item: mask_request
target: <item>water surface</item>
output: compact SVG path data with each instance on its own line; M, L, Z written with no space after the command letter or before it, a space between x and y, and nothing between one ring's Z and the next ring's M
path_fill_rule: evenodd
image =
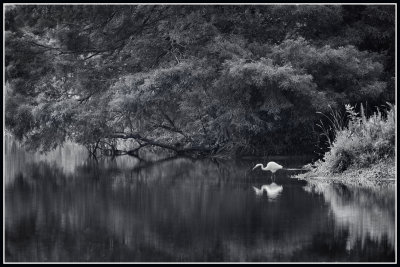
M151 163L141 162L130 156L101 159L97 162L88 158L85 150L75 144L69 144L46 155L28 153L11 139L7 139L5 159L5 260L10 262L53 261L93 261L97 262L130 261L150 262L185 261L193 262L284 261L395 261L395 189L384 188L378 191L335 184L314 186L290 177L295 171L278 171L273 186L269 173L250 169L261 160L237 160L219 161L178 158ZM307 159L291 158L274 159L288 168L297 168L307 163ZM260 188L264 185L272 189L257 195L253 187Z

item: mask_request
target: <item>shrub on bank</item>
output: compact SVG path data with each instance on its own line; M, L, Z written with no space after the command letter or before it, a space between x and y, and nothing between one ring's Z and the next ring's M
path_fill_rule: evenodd
M395 105L388 104L388 109L383 112L378 110L368 118L365 114L362 104L359 113L355 112L354 107L346 104L346 113L349 121L347 126L342 129L335 132L335 139L331 146L329 151L325 153L324 158L316 163L317 170L322 172L335 173L340 173L350 168L364 168L389 158L394 158L395 152L395 117L396 109Z

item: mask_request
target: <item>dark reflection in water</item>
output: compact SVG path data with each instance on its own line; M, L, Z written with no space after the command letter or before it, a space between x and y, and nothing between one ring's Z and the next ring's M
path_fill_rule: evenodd
M217 162L209 160L196 161L180 158L142 166L136 159L129 157L101 160L97 163L87 159L86 153L77 146L70 144L48 156L26 153L11 140L6 143L5 211L6 237L6 261L217 261L394 261L395 217L393 190L376 192L337 185L309 186L305 182L288 178L293 171L279 171L273 186L268 172L250 171L256 161L231 161ZM295 168L306 162L281 159L285 166ZM257 197L253 186L259 189L266 185L265 192Z

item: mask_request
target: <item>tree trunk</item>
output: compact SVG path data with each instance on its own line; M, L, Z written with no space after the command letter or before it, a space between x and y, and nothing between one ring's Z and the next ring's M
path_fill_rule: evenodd
M142 147L148 145L155 146L171 150L175 152L176 154L181 155L186 155L200 153L203 155L209 153L211 153L212 149L204 147L205 146L194 146L187 148L180 148L176 145L168 144L164 143L154 140L149 139L138 134L115 133L108 137L111 138L131 139L139 140L146 143L141 146Z

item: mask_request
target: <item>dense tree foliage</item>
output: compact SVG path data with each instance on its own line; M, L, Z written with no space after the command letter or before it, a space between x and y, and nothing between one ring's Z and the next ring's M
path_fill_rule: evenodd
M47 151L69 139L85 145L92 149L102 148L115 149L115 140L133 140L131 149L151 145L169 149L181 153L288 153L313 151L319 136L313 127L319 118L316 112L366 101L371 106L394 101L395 6L381 5L356 6L322 5L213 6L91 5L7 6L5 15L6 59L6 127L18 138L33 148Z

